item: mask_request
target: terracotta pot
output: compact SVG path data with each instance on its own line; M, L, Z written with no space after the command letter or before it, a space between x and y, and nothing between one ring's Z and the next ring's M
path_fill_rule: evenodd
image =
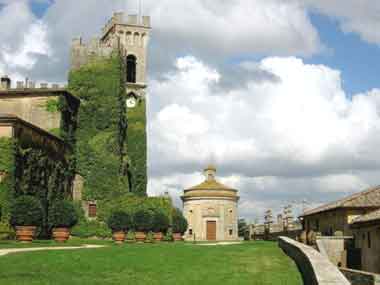
M299 237L299 241L302 243L306 244L307 242L307 233L306 231L302 231Z
M17 226L15 227L16 231L16 237L18 241L29 243L27 242L32 242L33 239L35 234L36 228L35 226Z
M123 231L117 231L113 232L113 240L116 242L114 243L120 244L124 243L126 237L126 233Z
M58 228L53 228L52 233L52 235L55 241L58 242L65 242L69 239L70 233L70 229L68 228L60 227Z
M154 234L154 240L157 241L162 241L164 236L162 232L157 232L155 233Z
M182 241L183 239L182 238L182 234L180 233L173 233L173 237L174 241Z
M144 242L146 238L146 234L143 232L136 232L135 234L135 238L137 242Z

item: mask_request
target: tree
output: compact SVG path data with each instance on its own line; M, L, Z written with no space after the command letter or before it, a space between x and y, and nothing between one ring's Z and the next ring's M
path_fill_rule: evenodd
M244 237L244 239L248 239L249 233L248 225L247 224L245 219L243 218L242 218L238 220L238 233L239 237Z

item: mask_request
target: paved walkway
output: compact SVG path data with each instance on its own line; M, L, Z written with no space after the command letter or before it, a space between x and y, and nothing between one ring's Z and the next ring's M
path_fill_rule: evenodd
M0 256L3 256L12 253L26 252L37 251L59 250L69 250L82 249L99 248L106 247L102 245L84 245L82 246L73 246L47 247L24 248L14 248L4 249L0 249Z

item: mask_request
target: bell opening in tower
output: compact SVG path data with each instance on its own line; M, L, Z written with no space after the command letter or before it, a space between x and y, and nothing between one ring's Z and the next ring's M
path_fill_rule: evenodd
M128 55L127 58L127 62L126 66L127 70L127 82L130 83L136 83L136 67L137 63L136 62L137 60L135 56L133 55Z

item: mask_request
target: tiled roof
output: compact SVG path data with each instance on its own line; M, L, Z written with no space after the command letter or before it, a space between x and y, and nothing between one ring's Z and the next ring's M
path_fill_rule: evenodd
M380 209L373 211L364 215L362 215L356 218L353 222L353 224L368 222L373 221L380 220Z
M215 180L206 181L208 180L206 180L200 184L185 190L185 191L190 190L236 190L220 183Z
M371 208L376 208L376 207L380 208L380 186L375 186L377 187L370 188L363 191L333 202L329 203L313 209L305 211L301 216L302 217L311 215L326 211L331 210L338 208L358 208L362 207Z

